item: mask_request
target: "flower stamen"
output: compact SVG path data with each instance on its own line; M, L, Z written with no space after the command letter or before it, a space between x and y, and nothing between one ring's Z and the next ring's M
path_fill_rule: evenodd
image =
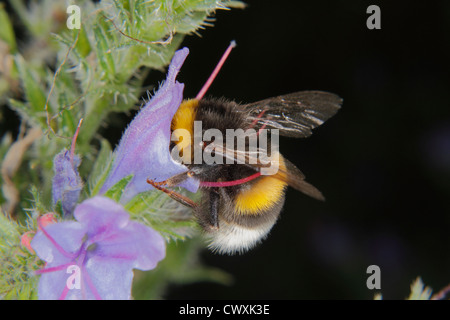
M198 94L197 93L196 99L199 100L203 98L212 83L219 72L224 63L228 57L231 51L235 46L236 48L236 43L233 39L230 44L226 50L218 63L210 76Z
M68 263L54 267L45 268L41 269L35 271L35 274L39 275L41 274L58 271L64 270L68 267L74 264L72 263Z
M72 141L70 153L70 161L73 168L74 166L74 158L75 146L76 142L79 132L81 124L83 120L83 118L82 117L79 121L76 131L72 139Z

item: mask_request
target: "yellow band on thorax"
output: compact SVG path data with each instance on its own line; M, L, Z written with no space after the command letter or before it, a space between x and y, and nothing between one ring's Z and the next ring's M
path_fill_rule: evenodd
M183 101L175 114L172 120L171 127L173 133L173 137L177 148L182 155L183 162L188 163L191 159L192 153L191 149L193 137L194 121L196 116L198 104L198 99L190 99Z

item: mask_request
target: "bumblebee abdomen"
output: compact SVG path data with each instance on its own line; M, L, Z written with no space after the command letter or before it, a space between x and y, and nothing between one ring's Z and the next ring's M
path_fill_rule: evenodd
M287 187L286 183L271 176L263 176L246 189L241 189L236 195L234 200L235 210L238 215L260 215L274 207L279 202L284 198L285 191Z
M209 241L209 248L223 254L229 254L242 253L252 248L265 239L276 222L280 214L285 198L286 183L269 176L264 176L253 182L246 185L232 188L234 192L223 187L220 191L221 197L221 202L219 214L219 229L206 228ZM206 211L203 211L204 219L207 219Z

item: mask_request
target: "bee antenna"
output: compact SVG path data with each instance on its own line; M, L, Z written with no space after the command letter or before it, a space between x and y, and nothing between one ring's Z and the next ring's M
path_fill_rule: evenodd
M199 100L203 98L212 83L219 72L224 63L228 57L231 51L235 46L236 48L236 43L233 39L233 41L231 41L228 47L222 56L212 73L198 94L197 93L196 99Z

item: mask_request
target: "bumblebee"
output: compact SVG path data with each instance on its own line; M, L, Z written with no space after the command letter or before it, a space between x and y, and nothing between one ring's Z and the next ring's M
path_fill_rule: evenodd
M199 223L203 228L209 241L209 248L216 252L224 254L242 253L252 248L266 237L278 219L284 203L286 190L288 186L316 199L324 200L322 193L312 185L305 181L305 177L299 169L271 147L251 149L249 145L250 137L246 139L245 148L227 148L213 139L209 141L202 139L196 141L194 125L197 121L201 122L202 138L204 133L211 129L217 130L225 135L226 130L241 130L255 129L258 146L264 129L269 132L276 130L282 136L305 138L312 134L312 129L318 127L338 111L343 100L335 94L321 91L301 91L248 104L240 104L222 99L208 99L198 98L183 101L172 120L171 129L174 134L179 128L189 133L190 140L178 139L170 144L171 152L180 153L180 161L187 166L188 171L161 182L146 181L181 203L192 208ZM168 188L178 185L189 177L199 180L202 194L200 203L196 203ZM223 158L223 161L212 163L191 161L194 151L190 147L199 141L203 151L209 149L216 158ZM270 175L261 174L262 170L268 166L273 165L276 160L278 171ZM262 153L271 155L269 163L262 163L259 157ZM264 138L270 142L273 137L265 134ZM238 161L240 156L247 160L243 163Z

